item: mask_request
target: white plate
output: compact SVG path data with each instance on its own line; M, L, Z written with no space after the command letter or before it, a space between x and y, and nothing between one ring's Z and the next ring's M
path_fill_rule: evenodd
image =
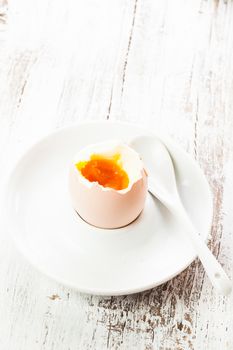
M8 227L19 249L30 262L41 271L60 282L84 292L95 294L110 295L128 294L148 289L158 285L172 278L186 268L195 259L195 253L190 245L184 241L179 233L181 229L167 209L148 194L145 208L143 212L135 222L124 228L113 230L98 229L83 222L71 207L67 185L69 164L75 153L85 145L112 138L128 140L135 136L146 133L141 127L133 124L115 122L93 122L89 123L76 124L71 127L61 129L42 139L30 148L18 162L11 175L8 183L4 205ZM192 158L166 138L160 136L170 150L174 160L179 191L184 204L194 223L202 234L203 240L208 236L212 219L212 198L207 182L201 171Z

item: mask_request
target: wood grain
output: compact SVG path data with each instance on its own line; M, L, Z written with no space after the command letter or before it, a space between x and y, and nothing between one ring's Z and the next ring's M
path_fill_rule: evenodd
M209 246L233 279L233 222L232 218L233 196L233 116L233 1L195 0L160 1L146 0L129 0L111 1L107 0L67 1L11 0L7 15L6 6L0 7L0 140L1 190L8 170L14 158L34 140L50 130L79 120L92 119L126 120L142 124L153 130L159 125L198 161L206 175L213 193L214 207L213 224ZM136 295L117 297L103 297L84 295L60 285L38 273L17 253L2 227L0 251L0 349L5 350L39 350L116 349L165 350L233 349L233 297L223 298L213 290L198 260L176 278L154 289Z

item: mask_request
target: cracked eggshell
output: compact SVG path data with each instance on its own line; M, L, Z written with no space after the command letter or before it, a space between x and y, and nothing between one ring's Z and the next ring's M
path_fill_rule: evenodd
M147 175L142 162L137 152L125 144L119 141L107 141L96 144L91 144L76 154L70 168L69 177L69 188L72 204L75 211L87 222L95 226L102 228L117 228L125 226L135 220L143 210L147 193ZM96 182L91 182L84 178L81 173L77 168L75 164L81 161L89 160L92 154L100 154L104 156L112 156L116 154L120 154L123 169L127 172L129 179L129 183L128 187L122 190L117 190L110 188L104 187Z

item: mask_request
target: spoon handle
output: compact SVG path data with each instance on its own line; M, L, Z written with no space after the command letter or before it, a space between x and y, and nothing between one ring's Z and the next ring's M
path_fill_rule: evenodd
M171 201L167 198L169 198L164 191L159 191L158 187L154 183L150 181L149 184L149 191L165 205L185 227L184 231L181 231L186 239L189 238L198 256L201 261L206 272L212 284L218 291L220 293L224 295L228 295L232 289L232 284L230 280L220 264L214 256L207 246L202 240L197 232L180 200L174 200L171 204Z
M175 208L170 205L170 209L179 221L185 224L186 230L184 231L184 235L188 235L197 253L212 284L218 291L220 293L224 295L228 295L232 289L232 284L230 280L220 264L204 242L202 240L197 232L194 227L185 210L181 204Z

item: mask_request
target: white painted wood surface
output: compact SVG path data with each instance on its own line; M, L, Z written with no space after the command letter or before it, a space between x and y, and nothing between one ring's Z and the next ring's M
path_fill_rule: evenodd
M204 171L212 188L214 199L214 216L211 240L208 244L233 279L233 96L233 2L220 0L65 0L11 0L8 8L5 0L0 0L0 141L1 191L9 167L15 157L37 138L55 128L81 120L92 119L116 119L142 123L152 129L160 125L197 160ZM160 287L136 295L106 298L81 294L56 283L34 270L16 251L1 224L0 252L0 350L71 350L138 349L142 350L233 349L233 295L226 298L216 295L197 260L180 275Z

